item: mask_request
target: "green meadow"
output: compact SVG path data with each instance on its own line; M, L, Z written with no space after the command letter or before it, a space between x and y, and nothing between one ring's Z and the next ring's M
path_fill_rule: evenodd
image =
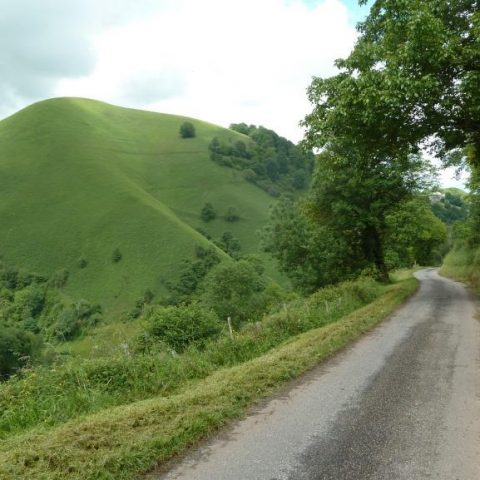
M195 246L212 247L212 243L195 229L201 228L215 240L228 230L240 241L243 253L259 252L259 239L255 232L265 224L272 199L265 192L244 180L240 172L220 166L210 160L208 146L214 136L227 143L241 140L248 142L248 138L236 132L193 119L118 107L96 101L77 98L58 98L37 103L0 122L0 251L5 262L26 270L49 276L62 269L69 270L69 278L63 293L72 298L81 298L103 305L107 318L112 318L131 308L135 300L149 288L157 297L165 291L165 281L175 279L181 259L193 257ZM201 207L209 201L218 213L217 218L207 223L200 218ZM196 130L196 138L182 139L179 134L180 125L186 120L192 122ZM229 223L223 218L229 207L234 207L240 216L239 222ZM121 253L121 261L113 263L112 254L117 248ZM266 269L271 276L279 277L270 261ZM86 268L79 268L79 259L86 259ZM228 260L227 255L217 248L219 256Z

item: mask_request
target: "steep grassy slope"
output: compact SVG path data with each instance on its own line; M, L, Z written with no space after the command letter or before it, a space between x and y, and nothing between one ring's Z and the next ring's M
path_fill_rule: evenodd
M186 118L116 107L95 101L75 98L60 98L37 103L0 122L0 252L6 261L38 273L50 274L64 267L71 272L65 293L100 303L113 313L127 308L148 288L156 292L162 291L162 280L174 277L180 260L193 255L194 246L210 244L195 228L201 227L217 238L227 229L240 239L244 252L257 251L259 241L254 232L266 221L271 200L264 192L245 181L234 171L218 166L209 160L208 144L214 136L235 140L244 136L194 119L197 138L181 140L178 128ZM220 218L206 225L199 217L200 209L206 201L213 203L221 215L232 205L238 210L241 220L233 225ZM112 253L118 247L123 256L119 263L112 262ZM85 269L78 268L79 257L83 257L89 262Z

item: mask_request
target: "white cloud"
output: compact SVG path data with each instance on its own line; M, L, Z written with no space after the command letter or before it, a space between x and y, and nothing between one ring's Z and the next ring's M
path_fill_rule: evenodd
M0 72L0 115L6 115L27 104L55 94L57 83L60 79L73 78L91 74L97 63L97 55L94 38L106 29L125 24L148 15L160 8L171 8L175 0L0 0Z
M88 73L95 64L95 56L90 46L89 36L92 24L89 12L83 8L81 0L66 0L62 2L51 0L18 0L14 1L0 0L0 42L2 46L0 50L0 111L14 106L23 99L31 100L53 93L56 78L82 75Z
M305 92L313 75L326 76L334 73L333 62L336 58L347 55L354 43L356 33L349 20L347 8L338 0L326 0L313 7L307 7L302 1L264 0L246 0L239 2L216 0L182 0L174 2L163 2L161 8L148 16L106 29L94 42L98 60L94 71L83 78L62 80L55 91L59 95L71 95L91 97L119 104L191 116L226 126L233 122L244 122L264 125L295 141L302 137L298 123L310 109Z

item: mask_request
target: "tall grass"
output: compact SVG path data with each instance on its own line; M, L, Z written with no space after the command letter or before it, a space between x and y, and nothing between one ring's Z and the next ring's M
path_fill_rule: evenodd
M458 246L451 250L444 260L444 263L441 269L441 273L446 276L462 281L466 282L473 286L477 292L480 292L480 248L471 248L464 246Z
M258 322L247 324L231 338L226 333L200 350L193 346L179 356L165 348L149 354L123 354L110 358L68 361L60 365L33 369L0 385L0 439L33 428L47 428L84 414L95 412L105 408L159 395L167 396L185 387L189 388L192 382L204 378L219 369L236 365L262 355L295 335L333 322L373 300L385 289L371 279L360 279L322 289L307 299L297 300L284 305Z

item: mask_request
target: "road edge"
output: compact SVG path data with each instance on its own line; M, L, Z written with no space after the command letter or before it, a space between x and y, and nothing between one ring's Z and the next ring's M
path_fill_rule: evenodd
M271 396L286 386L289 381L302 375L344 348L387 318L415 293L419 285L419 281L412 277L392 285L377 299L334 323L298 335L263 356L231 368L219 370L189 390L167 398L155 398L111 409L107 415L92 415L61 426L47 433L21 436L8 444L8 451L0 448L0 478L18 479L23 478L41 478L50 480L65 478L65 468L68 467L68 478L74 479L113 478L118 480L134 478L140 474L150 472L148 479L160 474L160 466L213 434L230 422L243 416L254 404Z

